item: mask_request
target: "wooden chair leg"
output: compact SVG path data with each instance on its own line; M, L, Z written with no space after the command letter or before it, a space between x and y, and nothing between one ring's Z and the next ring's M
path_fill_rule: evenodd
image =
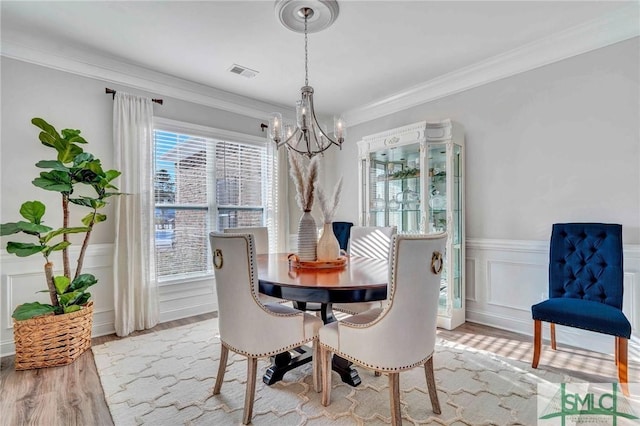
M312 358L313 380L313 384L315 392L321 392L321 383L322 379L321 374L322 367L321 364L321 351L319 342L315 339L312 344L313 352Z
M321 347L320 349L321 355L320 359L321 359L322 386L322 397L321 402L323 406L327 406L330 404L331 382L332 367L331 364L331 352L327 348Z
M557 349L556 342L556 334L555 325L554 323L550 323L550 329L551 343L551 347L554 351L555 350Z
M534 320L534 350L532 364L532 368L537 368L539 360L541 349L542 335L541 337L542 331L542 322L539 320Z
M616 338L617 343L617 347L616 351L618 355L618 378L620 383L628 383L628 339L620 337Z
M243 424L247 425L251 422L254 400L256 383L257 363L257 358L253 357L249 357L247 360L247 380L245 396L244 414L243 419Z
M400 402L399 374L398 372L394 373L388 373L389 379L390 402L391 416L391 422L392 426L398 426L402 424Z
M229 350L224 344L221 344L221 350L218 371L216 378L216 380L213 391L213 395L218 395L220 392L226 370L226 366L228 358L228 354Z
M615 365L618 366L619 364L619 347L620 343L619 340L620 338L616 336L615 339L615 344L614 342L615 347L614 349Z
M437 393L437 389L435 381L434 371L433 366L433 357L430 357L424 365L426 379L429 396L431 401L432 409L435 414L441 414L441 410Z

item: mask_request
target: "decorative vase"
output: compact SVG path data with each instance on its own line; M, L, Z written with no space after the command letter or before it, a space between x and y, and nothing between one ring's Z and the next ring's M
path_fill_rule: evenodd
M317 237L317 229L315 220L309 211L305 211L301 217L298 225L297 242L298 258L303 261L316 261Z
M317 245L317 261L329 261L338 259L340 255L340 248L339 243L333 231L332 223L325 223L323 226L323 231Z

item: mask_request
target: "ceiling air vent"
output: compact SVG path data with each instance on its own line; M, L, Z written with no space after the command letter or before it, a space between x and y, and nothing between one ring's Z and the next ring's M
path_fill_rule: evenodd
M237 64L233 64L228 70L232 73L248 78L252 78L256 76L258 73L258 71L252 70L246 67Z

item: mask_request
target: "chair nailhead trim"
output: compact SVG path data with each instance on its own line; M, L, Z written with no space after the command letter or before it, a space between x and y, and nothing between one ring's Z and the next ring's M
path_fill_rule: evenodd
M240 350L228 344L221 339L220 340L222 344L230 350L234 352L248 357L252 357L261 358L268 357L282 353L301 346L309 342L318 341L317 337L313 337L313 338L301 341L291 345L281 348L277 350L264 353L252 353Z
M329 351L357 364L370 369L378 371L387 372L395 372L408 370L424 364L426 362L433 356L433 352L427 357L418 362L405 366L390 368L377 366L370 364L364 362L348 355L344 354L336 349L324 343L320 342L320 345L324 348L328 349Z

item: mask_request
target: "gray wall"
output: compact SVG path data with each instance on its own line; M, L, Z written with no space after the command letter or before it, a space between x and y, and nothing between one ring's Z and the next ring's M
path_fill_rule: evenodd
M42 159L53 159L53 150L45 147L38 140L39 130L29 122L34 117L42 117L58 129L69 128L80 129L89 143L85 149L101 159L105 168L113 168L112 119L113 98L105 93L105 87L164 99L164 106L154 104L154 115L222 129L260 136L259 120L154 94L140 92L115 84L1 57L1 121L0 170L1 196L0 219L3 222L20 220L19 207L23 201L39 200L44 202L48 209L44 220L56 228L62 223L58 194L37 188L29 182L41 172L33 164ZM109 220L94 229L91 244L113 243L114 222ZM77 224L86 211L72 207L71 224ZM109 217L112 210L108 206L105 212ZM3 248L8 237L2 237ZM21 238L12 235L12 241Z
M343 175L345 185L338 218L357 222L358 210L357 141L367 135L427 119L449 118L462 124L466 131L466 238L526 240L548 240L552 223L564 221L597 221L623 223L624 244L640 244L640 111L639 107L640 41L638 37L456 94L378 119L351 127L342 152L332 153L333 177Z

